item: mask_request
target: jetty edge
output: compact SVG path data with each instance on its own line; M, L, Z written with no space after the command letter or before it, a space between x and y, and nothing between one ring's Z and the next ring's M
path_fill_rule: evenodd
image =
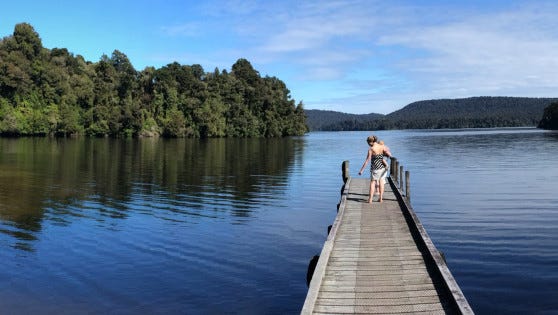
M342 162L342 176L344 183L341 190L341 199L338 205L338 212L322 249L312 277L301 314L355 314L417 313L440 314L475 314L449 269L443 255L434 245L410 204L410 175L396 159L392 157L389 177L383 203L374 202L370 204L366 203L369 185L369 178L351 178L349 174L349 161Z

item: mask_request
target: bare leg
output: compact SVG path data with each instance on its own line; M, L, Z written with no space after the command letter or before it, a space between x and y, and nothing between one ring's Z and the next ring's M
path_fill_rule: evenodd
M376 181L374 180L373 179L370 183L370 187L368 203L372 203L373 198L375 190L376 185Z
M383 202L383 197L385 180L384 179L380 179L379 182L379 202Z

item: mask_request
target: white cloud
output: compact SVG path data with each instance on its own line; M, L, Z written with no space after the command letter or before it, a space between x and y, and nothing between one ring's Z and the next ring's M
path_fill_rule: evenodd
M296 80L334 80L343 78L362 61L369 57L372 52L367 47L373 26L377 23L377 19L371 19L368 11L374 9L373 1L322 1L316 2L309 1L300 3L290 3L281 8L276 8L273 15L255 22L256 27L249 33L256 39L252 48L256 59L269 64L288 63L299 69Z
M531 95L541 93L541 86L557 86L558 70L558 59L554 56L558 48L558 34L549 30L558 28L558 21L553 14L547 11L542 13L534 7L522 7L513 11L465 17L459 21L435 26L414 25L412 29L407 29L401 32L384 35L379 42L383 45L397 45L424 52L423 56L411 57L397 64L398 68L418 80L422 80L422 86L431 89L434 97L470 96L487 94L494 95ZM551 7L551 12L557 13L556 7ZM539 96L547 96L551 91L547 90L545 94Z
M276 22L283 23L283 28L279 32L268 37L261 48L265 52L286 52L330 48L334 45L336 41L345 37L358 37L366 34L371 23L369 19L362 12L352 11L352 7L345 7L338 3L332 12L331 6L316 6L310 7L303 5L296 8L297 13L293 14L283 14L280 19L273 20Z

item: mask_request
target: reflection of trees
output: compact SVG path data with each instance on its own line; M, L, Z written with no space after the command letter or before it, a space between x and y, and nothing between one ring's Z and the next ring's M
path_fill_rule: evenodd
M257 198L274 192L276 187L286 185L289 170L302 149L304 140L297 138L269 139L152 139L126 140L104 139L0 139L0 221L0 233L12 236L20 240L33 240L48 212L48 219L67 225L73 216L83 216L95 218L126 218L130 209L129 202L138 194L148 201L154 195L162 195L158 202L170 202L179 200L178 205L204 211L204 202L211 199L225 199L226 206L217 210L231 216L249 217ZM76 212L75 208L93 199L99 206L94 209L97 213Z

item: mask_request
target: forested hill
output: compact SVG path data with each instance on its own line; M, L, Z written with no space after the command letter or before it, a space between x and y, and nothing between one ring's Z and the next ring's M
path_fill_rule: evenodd
M311 132L319 130L326 131L334 130L338 131L347 130L353 130L354 127L369 121L383 118L385 115L372 113L370 114L365 114L361 115L344 113L340 112L324 110L305 110L307 117L307 124Z
M371 130L394 129L429 129L452 128L475 128L506 127L537 126L543 115L544 109L550 104L558 99L550 98L497 97L472 97L460 99L445 99L421 101L412 103L399 110L382 117L374 117L370 119L345 119L343 115L337 115L338 121L329 122L326 127L322 126L314 130ZM312 115L308 115L308 123L311 127L314 123ZM360 115L362 118L367 115Z
M543 114L545 108L556 99L546 98L500 97L473 97L461 99L444 99L414 102L401 109L390 114L386 117L394 128L401 129L430 128L472 128L497 127L537 126Z
M240 59L232 66L231 71L216 69L212 72L207 72L199 65L182 65L175 62L161 68L148 67L138 72L124 53L115 50L110 57L103 54L98 62L86 61L82 56L73 54L64 48L47 49L42 46L42 41L31 25L22 23L15 26L14 34L0 39L0 135L78 135L127 137L133 136L204 137L277 137L304 134L307 130L302 103L295 104L284 82L275 77L261 76L246 59Z

